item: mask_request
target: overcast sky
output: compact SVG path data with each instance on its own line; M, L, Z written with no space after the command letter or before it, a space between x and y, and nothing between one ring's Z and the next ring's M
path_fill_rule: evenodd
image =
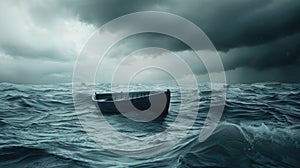
M143 11L160 11L169 12L184 17L199 26L206 34L216 48L222 60L226 73L228 83L245 83L275 81L282 82L300 82L300 46L300 0L228 0L224 1L214 0L190 0L186 1L178 0L151 1L113 0L35 0L21 1L0 0L0 82L23 83L46 83L71 82L74 63L88 39L100 26L113 19L129 13ZM99 74L101 81L107 82L113 70L113 65L117 65L120 60L133 51L148 47L160 47L165 48L183 57L190 65L196 75L203 81L207 80L206 70L201 62L193 61L193 53L188 46L171 37L150 33L134 36L124 40L115 46L108 57ZM128 67L143 62L155 62L156 59L163 58L166 53L149 53L132 56L132 62L128 63ZM148 71L138 77L142 81L149 78L153 81L165 81L167 76L156 71ZM165 63L172 67L172 61L165 59ZM189 74L182 74L182 79L187 78ZM117 33L112 29L110 33Z

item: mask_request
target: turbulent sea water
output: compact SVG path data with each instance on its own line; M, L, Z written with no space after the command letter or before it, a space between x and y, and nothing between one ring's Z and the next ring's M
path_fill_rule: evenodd
M150 156L132 157L117 154L108 149L110 145L117 144L127 146L134 146L133 142L126 139L114 138L114 133L107 132L105 126L100 122L96 124L99 129L100 137L108 141L105 148L88 134L78 118L79 115L85 115L85 109L75 112L72 94L72 84L42 85L18 85L6 83L0 83L0 167L296 167L300 167L300 84L263 83L253 84L235 84L225 86L227 94L223 115L212 135L202 143L198 141L201 127L209 109L209 105L212 98L210 89L207 84L199 85L200 107L196 106L198 102L191 98L182 105L182 110L186 113L198 113L195 122L187 117L174 127L183 128L188 122L194 122L188 133L183 137L175 137L181 135L174 128L169 135L173 138L183 138L180 142L160 153ZM140 90L148 89L159 90L164 90L168 88L171 90L171 101L169 113L162 123L139 123L130 121L121 115L105 116L105 120L118 132L137 138L155 135L165 130L173 124L177 116L182 95L187 95L195 91L187 89L179 91L176 86L158 84L156 85L137 85L133 88ZM164 143L159 137L157 141L145 141L145 148ZM108 85L98 85L97 91L108 91ZM88 101L91 95L83 95Z

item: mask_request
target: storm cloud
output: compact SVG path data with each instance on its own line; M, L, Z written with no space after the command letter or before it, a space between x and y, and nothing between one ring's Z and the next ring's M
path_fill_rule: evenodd
M134 12L149 10L170 12L182 16L198 25L210 38L218 50L228 50L232 48L247 46L252 46L265 43L297 33L300 29L300 2L293 0L280 1L276 0L264 0L260 1L246 0L241 1L237 0L218 1L204 0L193 0L183 1L179 0L163 1L143 1L133 0L126 1L118 0L104 1L92 0L87 2L79 1L65 1L64 4L74 10L78 15L80 20L100 26L105 23L120 16Z
M1 12L0 19L0 57L3 61L0 62L3 70L0 74L0 81L20 83L25 82L5 72L4 67L10 70L10 74L22 75L24 71L29 74L35 71L35 76L41 77L47 75L56 78L50 81L66 82L66 76L71 79L72 66L84 44L92 33L99 27L111 20L132 12L149 11L158 11L169 12L183 17L193 22L203 30L219 52L227 74L229 82L260 82L269 81L292 82L300 82L300 77L287 77L281 74L296 74L300 66L299 56L300 52L300 1L294 0L264 0L260 1L246 0L229 0L225 1L205 0L170 0L162 1L156 0L148 1L130 0L126 1L120 0L95 0L83 1L79 0L49 1L34 1L0 1ZM110 60L112 64L119 58L144 47L162 47L181 55L184 59L189 60L192 53L191 49L185 44L171 37L153 33L147 33L133 36L118 43L111 52L112 60ZM207 72L201 63L191 65L194 71L201 76ZM35 63L39 62L49 68L26 68L31 62ZM57 71L50 70L56 66L60 67L64 75L60 79ZM38 78L32 77L32 83L38 83ZM22 64L22 71L16 63ZM67 68L62 68L64 64L68 64ZM188 32L188 28L181 31ZM25 83L31 83L27 79ZM42 82L47 83L47 79Z

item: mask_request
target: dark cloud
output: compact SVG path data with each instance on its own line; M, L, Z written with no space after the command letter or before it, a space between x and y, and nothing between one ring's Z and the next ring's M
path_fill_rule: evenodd
M158 5L159 1L158 0L148 1L131 0L127 1L119 0L111 0L107 1L103 0L93 0L87 1L75 0L68 0L64 1L58 1L67 8L73 11L79 18L82 21L94 24L98 26L100 26L107 22L120 16L134 12L146 10L154 9L154 6Z
M180 15L190 20L198 25L209 37L217 48L217 49L226 51L232 48L247 46L253 46L275 40L295 33L300 30L300 1L290 0L281 1L271 0L264 0L260 1L246 0L241 1L239 0L215 1L209 0L193 0L183 1L179 0L165 1L141 1L131 0L127 1L119 0L102 1L94 0L88 1L70 1L69 3L63 2L69 7L78 15L81 20L90 23L100 26L109 21L116 18L129 13L147 10L165 11Z
M254 46L275 40L295 33L300 30L300 9L299 11L300 3L293 0L281 1L265 0L261 1L243 0L245 1L230 0L228 1L207 1L203 4L199 1L196 1L200 3L194 7L190 6L192 8L183 14L193 21L208 34L212 41L219 50L228 50L228 49L246 46Z
M298 63L297 61L300 59L300 48L297 46L300 46L300 33L293 35L277 40L268 43L250 47L245 47L233 49L226 53L222 55L223 62L226 70L229 70L242 67L248 67L260 70L271 68L280 67Z
M166 35L165 35L158 33L140 33L142 34L138 34L131 36L130 36L120 41L110 49L109 53L106 56L114 58L119 57L123 57L127 55L128 55L136 50L143 48L152 47L158 47L163 48L172 52L177 51L183 50L190 49L185 43L173 37ZM159 56L157 55L153 53L152 56Z
M259 70L252 68L247 67L243 67L237 68L233 70L226 71L226 76L228 84L229 83L243 83L264 82L274 82L295 83L299 83L300 79L298 73L300 70L299 61L298 59L298 63L296 63L289 65L267 69Z
M55 1L0 1L0 8L2 12L0 16L0 58L5 58L6 63L12 64L3 66L3 59L0 63L4 72L4 67L10 68L10 72L0 74L1 80L9 79L16 82L27 67L20 70L17 65L11 62L20 57L25 60L38 60L42 62L52 61L61 63L74 61L79 45L72 42L85 41L77 35L82 33L82 37L86 36L94 29L89 29L90 25L98 27L113 19L129 13L147 10L169 12L184 17L199 26L207 35L220 53L225 69L229 75L230 81L235 82L276 81L296 82L300 80L294 76L288 76L284 74L297 74L300 66L300 9L300 1L294 0L228 0L224 1L212 0L150 0L91 0L87 1L77 0ZM190 48L178 39L155 33L139 34L120 41L110 52L112 58L119 58L144 47L159 47L180 53L185 52L184 58L191 64L196 74L204 75L206 71L202 63L197 63L190 55ZM55 67L44 68L44 73L50 72L56 79L60 78L59 72L51 72ZM119 29L129 29L136 25L128 22L129 27L119 27ZM182 32L188 34L192 34L187 26ZM68 24L73 21L80 22L81 26ZM29 75L39 69L32 69L27 71ZM32 80L39 81L34 76L28 83ZM30 67L30 63L26 62L26 66ZM78 27L82 27L78 30L72 31ZM115 33L115 29L109 29ZM17 73L13 74L14 68ZM68 69L63 71L72 71Z
M64 2L79 16L80 20L100 26L109 21L116 18L129 13L147 10L165 11L180 15L190 20L200 27L208 36L219 51L225 53L224 61L226 69L233 69L243 66L247 66L259 69L271 68L275 66L282 66L290 64L297 60L299 55L298 46L299 46L300 18L300 1L290 0L279 1L273 0L264 0L260 1L246 0L230 0L224 1L200 0L179 1L181 0L163 1L137 1L133 0L129 1L116 0L106 1L90 0L92 1L73 1L69 3ZM143 40L137 36L137 39L131 38L133 42L127 41L135 49L149 43L151 47L153 43L159 46L163 46L177 51L190 49L186 45L174 41L174 39L153 35L149 35Z

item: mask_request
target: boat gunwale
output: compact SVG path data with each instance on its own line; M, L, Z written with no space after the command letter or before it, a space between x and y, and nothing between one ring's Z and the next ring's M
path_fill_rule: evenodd
M165 94L171 91L166 90L168 91L153 91L156 92L148 95L136 97L127 99L122 99L110 100L106 100L102 101L95 99L95 97L97 93L93 94L92 96L92 100L96 102L105 103L117 102L130 100L134 100L142 98L149 97L155 95L161 94L163 93ZM117 92L115 93L102 93L105 94L112 94L125 93L129 94L130 93L141 93L139 92ZM143 92L147 92L151 93L151 91L140 91ZM102 94L101 92L100 94Z

